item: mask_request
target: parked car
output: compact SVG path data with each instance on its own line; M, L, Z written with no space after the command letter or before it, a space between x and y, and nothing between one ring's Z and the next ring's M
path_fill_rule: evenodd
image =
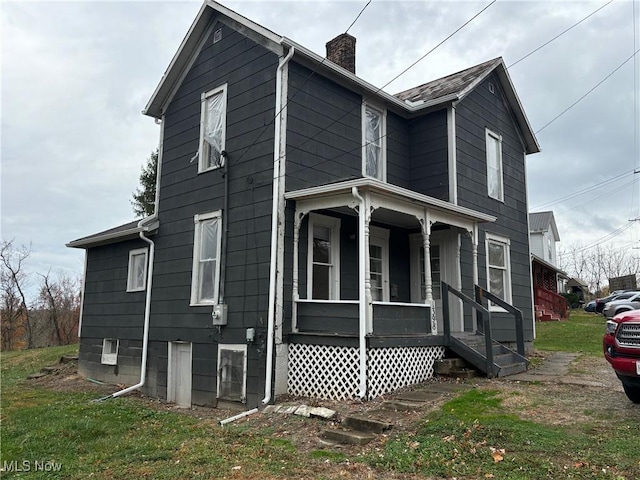
M591 300L593 301L590 301L585 305L584 310L586 312L595 312L596 301L595 300Z
M616 299L606 303L603 312L604 316L609 319L620 313L633 310L640 309L640 292L636 292L628 296L624 294L619 295Z
M634 295L634 293L639 293L636 291L616 291L605 297L596 299L595 311L598 313L602 313L606 304L611 301L621 299L625 299L630 297Z
M633 403L640 404L640 310L634 310L618 314L606 322L606 332L603 339L603 347L606 360L610 363L621 382L626 395Z

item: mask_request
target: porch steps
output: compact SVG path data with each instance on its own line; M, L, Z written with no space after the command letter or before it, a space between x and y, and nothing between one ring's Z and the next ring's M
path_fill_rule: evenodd
M551 311L547 310L544 307L537 305L534 306L536 320L545 322L548 321L560 321L561 317L557 314Z
M327 444L363 445L372 441L379 435L384 434L393 428L395 422L404 417L411 412L424 411L436 405L437 401L468 387L463 384L457 384L446 382L436 382L427 384L421 389L395 395L392 399L384 401L378 409L364 413L346 416L338 428L325 429L320 435L321 440Z
M450 349L483 373L487 374L487 362L485 339L483 334L466 333L452 333ZM494 341L492 344L492 349L494 369L497 377L501 377L526 371L529 363L527 359L504 345Z

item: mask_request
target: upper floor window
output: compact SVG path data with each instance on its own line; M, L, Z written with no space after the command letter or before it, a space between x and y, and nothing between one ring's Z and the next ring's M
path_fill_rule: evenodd
M339 280L340 276L339 260L340 256L339 231L340 227L340 219L316 214L311 214L309 218L308 273L308 299L336 300L340 298Z
M508 238L486 233L486 248L488 288L490 292L502 299L507 303L511 303L511 277L510 254L510 242ZM501 307L493 306L490 310L501 310Z
M128 274L127 281L127 292L141 291L145 289L146 281L147 255L147 251L146 247L141 249L131 250L129 253Z
M195 215L194 219L195 223L192 280L191 305L203 305L216 304L218 300L220 265L221 228L221 211Z
M382 181L386 181L386 111L375 108L363 102L362 113L362 170L364 176L372 177Z
M489 197L502 201L504 200L503 176L502 165L502 141L501 136L487 129L486 132L487 171L487 179L488 193Z
M224 160L222 152L225 150L226 120L227 85L225 84L217 88L202 94L201 101L201 124L198 173L217 168L223 165Z

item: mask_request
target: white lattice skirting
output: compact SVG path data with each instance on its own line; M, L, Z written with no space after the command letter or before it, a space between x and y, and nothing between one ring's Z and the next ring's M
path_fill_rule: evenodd
M288 391L291 395L339 400L353 399L358 397L359 373L359 350L355 347L323 346L319 345L289 344ZM367 398L371 399L405 386L425 381L433 376L434 362L444 355L444 346L425 346L423 347L405 347L371 348L367 350Z

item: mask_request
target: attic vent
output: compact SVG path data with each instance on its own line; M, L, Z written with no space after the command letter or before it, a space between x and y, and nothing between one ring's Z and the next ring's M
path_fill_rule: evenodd
M246 400L246 345L220 345L218 353L218 398L233 401L239 401L244 403Z
M495 91L493 83L489 82L488 84L488 88L491 94L492 92L492 95Z
M222 28L218 29L214 32L213 41L214 44L221 40L222 38Z

